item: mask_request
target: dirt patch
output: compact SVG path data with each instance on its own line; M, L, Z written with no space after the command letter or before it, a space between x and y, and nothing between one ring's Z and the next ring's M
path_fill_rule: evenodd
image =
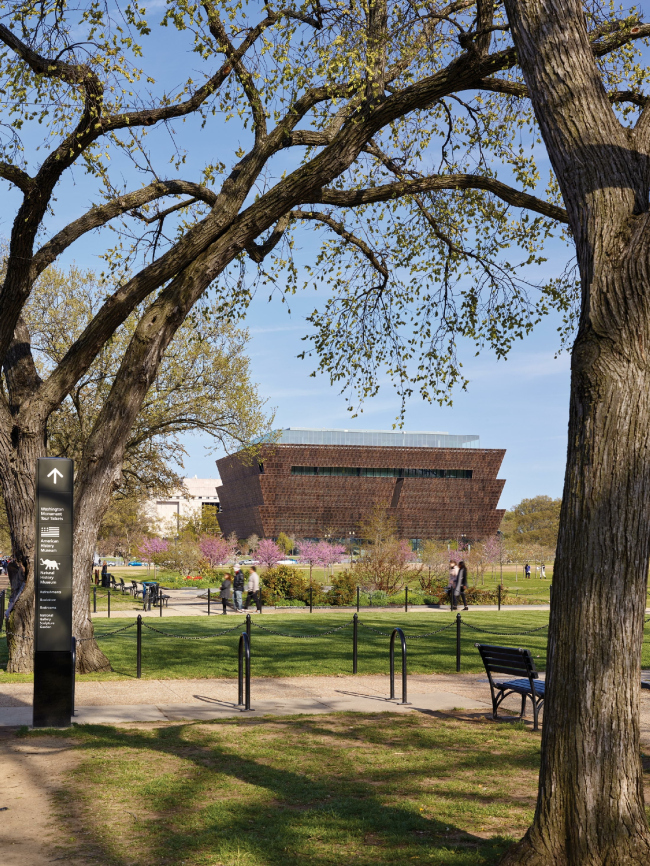
M59 859L66 860L69 866L89 866L98 862L69 854L77 839L71 836L69 828L63 828L54 820L54 805L56 800L66 798L64 778L80 761L81 755L73 750L71 742L63 737L44 737L37 740L16 737L16 729L4 728L0 730L0 807L7 809L2 812L2 866L49 866Z

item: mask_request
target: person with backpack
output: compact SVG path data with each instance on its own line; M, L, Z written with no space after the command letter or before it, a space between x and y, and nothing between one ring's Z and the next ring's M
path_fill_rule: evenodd
M242 599L245 582L245 577L238 564L235 567L233 582L233 587L234 605L235 611L239 613L243 612Z

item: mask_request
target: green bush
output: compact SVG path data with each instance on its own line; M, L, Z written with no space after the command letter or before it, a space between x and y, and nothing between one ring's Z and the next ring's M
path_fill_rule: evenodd
M349 605L356 602L356 590L357 586L356 577L348 570L344 570L333 577L331 589L327 593L327 599L331 605Z
M278 565L264 572L261 582L262 604L273 604L278 603L285 599L303 601L308 600L308 584L300 570L288 565Z

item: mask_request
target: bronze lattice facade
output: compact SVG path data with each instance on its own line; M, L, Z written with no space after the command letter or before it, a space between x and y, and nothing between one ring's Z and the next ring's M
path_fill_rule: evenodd
M264 448L257 463L251 464L236 454L217 461L221 479L219 523L224 534L235 533L240 539L254 533L261 537L276 538L281 531L294 538L341 538L356 534L359 523L376 504L384 505L395 518L400 536L412 539L450 539L464 536L472 540L495 534L504 512L496 507L505 482L496 477L506 451L499 449L347 445L287 444L281 442Z

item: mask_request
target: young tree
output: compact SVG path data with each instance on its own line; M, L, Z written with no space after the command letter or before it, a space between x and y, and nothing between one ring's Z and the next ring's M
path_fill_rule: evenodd
M157 563L162 555L168 551L169 543L163 539L155 537L146 537L141 539L137 549L141 556L147 561L148 569L150 571L151 562Z
M283 559L285 554L278 544L269 539L263 539L258 542L256 556L259 561L268 568L274 567L277 563Z
M325 569L331 569L336 563L340 562L342 557L346 552L345 546L343 545L321 541L318 545L318 563Z
M204 536L199 539L198 546L203 557L209 564L211 568L233 561L235 557L235 549L230 541L226 539L212 536Z
M285 555L289 555L294 548L294 540L290 538L282 531L278 536L277 541L277 545L281 548Z

